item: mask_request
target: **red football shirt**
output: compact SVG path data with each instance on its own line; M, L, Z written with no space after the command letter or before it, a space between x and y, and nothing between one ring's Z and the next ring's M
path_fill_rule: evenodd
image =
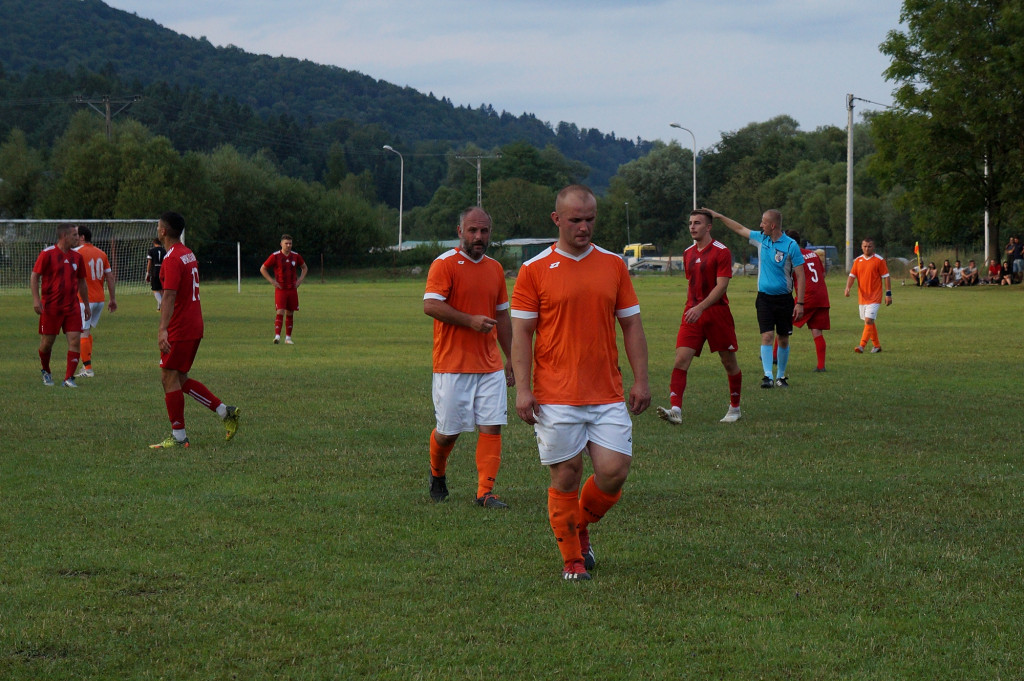
M699 250L695 242L684 253L684 269L688 283L686 310L690 309L706 299L717 284L717 277L732 277L732 260L731 253L725 245L713 239L703 250ZM728 295L724 295L716 304L728 305Z
M804 257L805 279L805 294L804 305L805 311L814 308L830 308L830 303L825 278L825 266L816 252L811 250L801 249L801 253ZM795 278L794 280L794 292L796 291Z
M274 271L276 281L282 289L294 289L296 281L298 277L297 273L305 263L301 255L294 251L286 255L279 250L268 257L263 266Z
M168 328L168 341L199 339L203 337L204 328L199 293L199 277L196 257L192 251L181 243L172 246L165 255L160 273L163 291L175 290L176 294L172 316Z
M81 256L73 250L64 253L56 246L50 246L41 251L31 271L41 276L40 290L44 312L51 314L56 314L62 311L66 312L78 308L78 282L86 277L85 265Z

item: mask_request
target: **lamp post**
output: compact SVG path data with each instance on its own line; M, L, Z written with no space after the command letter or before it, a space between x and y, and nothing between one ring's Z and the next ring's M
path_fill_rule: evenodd
M384 145L383 149L397 154L400 158L400 191L399 214L399 228L398 249L399 255L402 249L402 222L403 206L404 184L404 156L389 145Z
M695 211L697 207L696 194L696 158L697 150L695 136L692 131L676 123L671 123L670 127L681 129L689 133L693 141L693 177L692 181L693 189L693 208Z
M631 242L630 233L629 210L629 201L624 202L626 211L627 235L627 245Z

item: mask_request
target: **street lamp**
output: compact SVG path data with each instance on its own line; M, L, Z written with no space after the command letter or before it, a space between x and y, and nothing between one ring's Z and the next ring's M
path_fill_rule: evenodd
M692 131L676 123L671 123L670 127L681 129L689 133L693 141L693 182L692 180L693 188L693 209L697 210L696 191L696 166L697 150L695 136Z
M629 211L629 201L623 203L625 203L626 214L627 232L627 246L631 241L630 234Z
M397 154L400 158L400 192L399 215L399 228L398 249L399 255L402 249L402 222L403 206L404 184L404 156L389 145L384 145L383 149Z

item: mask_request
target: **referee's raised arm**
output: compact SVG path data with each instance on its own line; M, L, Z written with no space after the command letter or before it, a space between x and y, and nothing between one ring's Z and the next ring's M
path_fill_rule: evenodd
M704 207L703 210L707 210L712 216L712 217L720 220L731 230L740 236L745 239L749 239L751 231L739 223L726 216L711 209Z

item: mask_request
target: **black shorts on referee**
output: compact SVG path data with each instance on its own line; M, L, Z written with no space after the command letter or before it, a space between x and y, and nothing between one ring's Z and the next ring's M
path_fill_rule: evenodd
M794 297L790 294L773 295L758 292L755 303L760 333L766 333L774 331L779 335L786 336L792 335L793 329L793 315L795 304Z

